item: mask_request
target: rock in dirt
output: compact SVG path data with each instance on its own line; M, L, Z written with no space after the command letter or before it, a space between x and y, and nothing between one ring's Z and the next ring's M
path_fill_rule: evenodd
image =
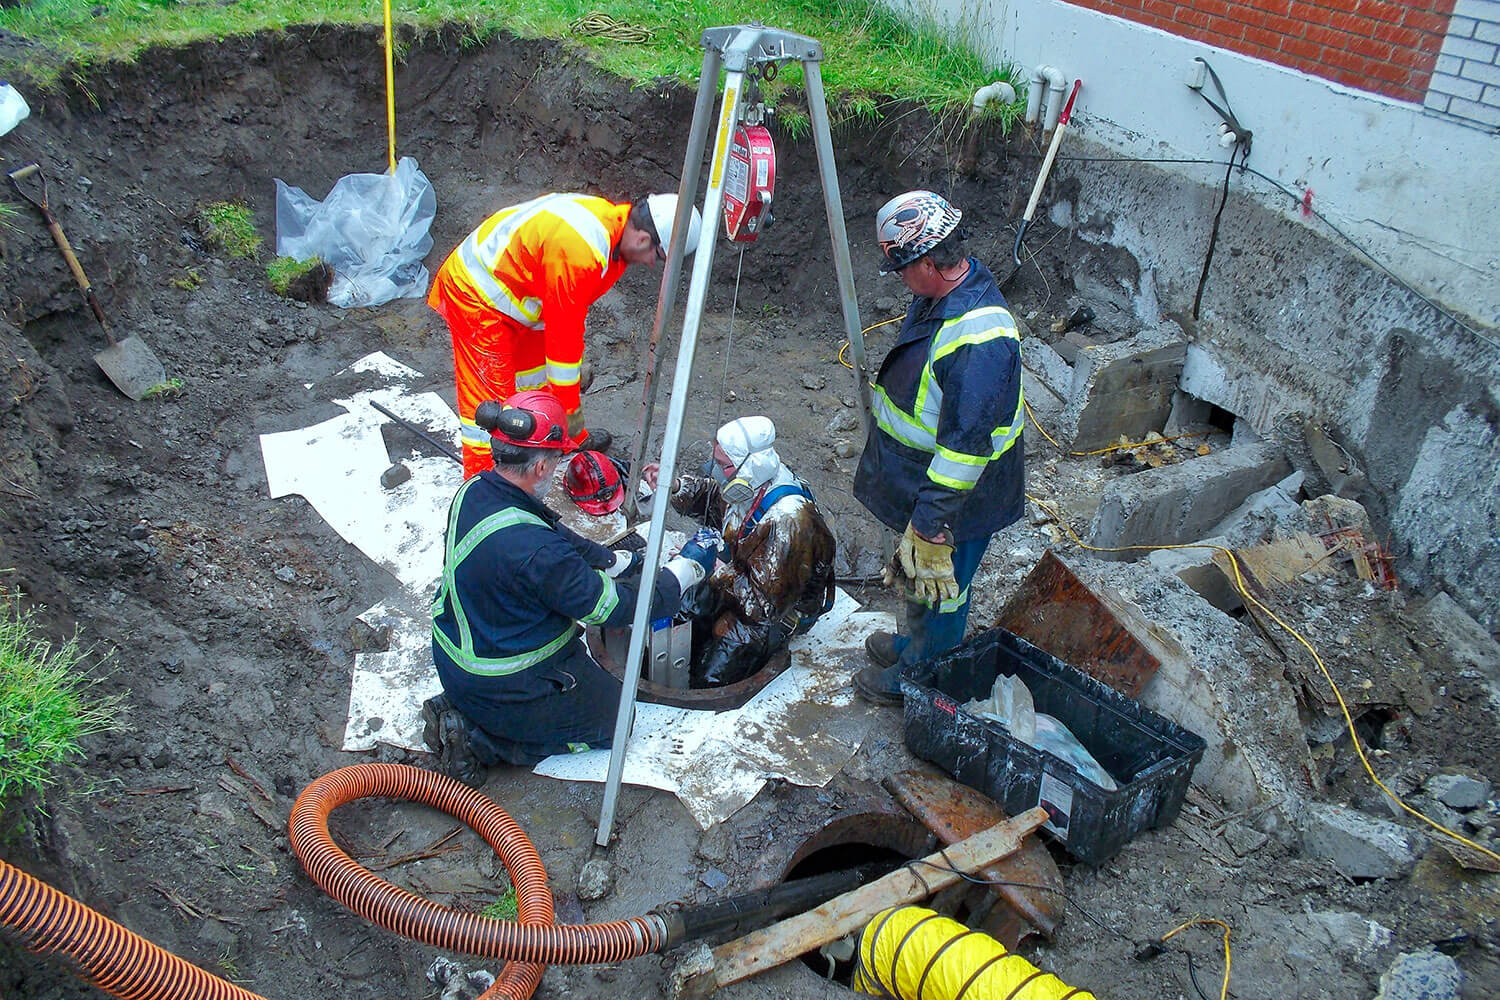
M1449 807L1461 811L1466 811L1483 806L1487 801L1491 792L1491 786L1488 781L1461 774L1437 774L1427 779L1424 787L1427 792Z
M1426 846L1426 837L1398 825L1375 818L1352 808L1314 803L1308 806L1302 819L1301 842L1305 855L1330 861L1338 871L1351 878L1392 878L1404 875L1411 871Z
M585 863L578 877L577 894L579 899L588 902L600 900L612 891L614 883L614 875L612 867L607 860L600 859L592 859Z
M834 447L834 452L837 457L845 459L854 457L859 451L858 447L850 441L844 440L839 440Z
M381 474L380 481L382 487L388 490L393 489L409 480L412 474L410 469L402 463L398 463L391 466Z
M1389 970L1380 977L1380 989L1375 1000L1458 1000L1463 973L1454 959L1437 951L1429 951L1399 954Z
M729 887L730 879L726 874L717 868L709 868L699 876L699 881L715 893L721 894Z
M854 430L859 426L859 417L849 410L845 409L834 414L830 420L828 427L829 432L839 433Z
M468 970L461 964L444 957L437 957L426 973L426 979L441 989L440 1000L474 1000L495 984L495 975L481 969Z

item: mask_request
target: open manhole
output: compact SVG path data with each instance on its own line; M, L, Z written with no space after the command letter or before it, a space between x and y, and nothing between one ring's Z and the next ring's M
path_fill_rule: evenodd
M790 653L784 649L771 657L760 670L732 684L701 688L676 688L651 681L643 674L638 683L638 698L643 701L681 708L723 711L740 708L789 667ZM597 662L618 679L624 679L623 653L618 657L613 654L624 649L623 644L606 643L598 628L589 628L585 638L591 653Z
M809 837L794 851L780 875L783 882L851 868L868 867L877 872L888 872L915 858L922 857L933 848L933 836L916 820L890 813L874 811L841 815ZM849 986L854 966L853 951L834 944L802 955L802 962L819 976Z

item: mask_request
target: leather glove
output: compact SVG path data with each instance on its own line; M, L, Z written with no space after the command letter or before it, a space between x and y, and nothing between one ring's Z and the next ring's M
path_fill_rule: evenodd
M944 600L955 598L959 593L952 562L954 546L945 542L938 542L922 537L909 522L898 547L897 560L908 579L912 581L915 601L934 607Z
M571 440L576 442L585 429L584 417L581 408L567 415L567 427L568 435Z

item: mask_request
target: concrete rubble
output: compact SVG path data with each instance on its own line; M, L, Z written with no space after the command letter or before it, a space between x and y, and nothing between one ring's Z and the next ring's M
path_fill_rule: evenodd
M1311 856L1326 859L1341 873L1353 879L1394 878L1409 873L1427 846L1427 838L1407 828L1346 807L1321 803L1308 803L1299 817L1301 844L1304 851Z

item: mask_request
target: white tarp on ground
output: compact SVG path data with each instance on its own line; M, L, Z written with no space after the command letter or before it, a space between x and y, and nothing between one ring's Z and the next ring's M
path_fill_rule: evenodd
M422 750L420 704L441 689L431 663L430 605L442 567L442 544L449 503L461 482L460 467L450 459L411 454L401 458L413 476L390 491L379 480L392 461L381 428L390 421L369 404L374 400L459 449L459 423L453 411L435 393L407 394L407 387L421 374L377 352L334 377L370 387L333 401L349 412L302 430L262 435L261 442L271 497L300 493L339 534L387 570L402 584L401 593L358 616L371 630L389 634L387 650L357 652L343 750L368 750L380 743ZM872 630L894 628L890 615L858 612L858 604L840 590L835 606L808 634L793 639L790 667L740 710L718 713L640 703L626 761L624 781L674 792L704 829L748 803L770 777L803 785L822 785L832 778L859 747L869 720L866 708L852 698L849 661L861 660L863 638ZM551 757L536 768L537 773L569 780L604 781L608 751ZM588 519L560 494L555 507L571 527L601 542L618 537L624 530L624 515Z

